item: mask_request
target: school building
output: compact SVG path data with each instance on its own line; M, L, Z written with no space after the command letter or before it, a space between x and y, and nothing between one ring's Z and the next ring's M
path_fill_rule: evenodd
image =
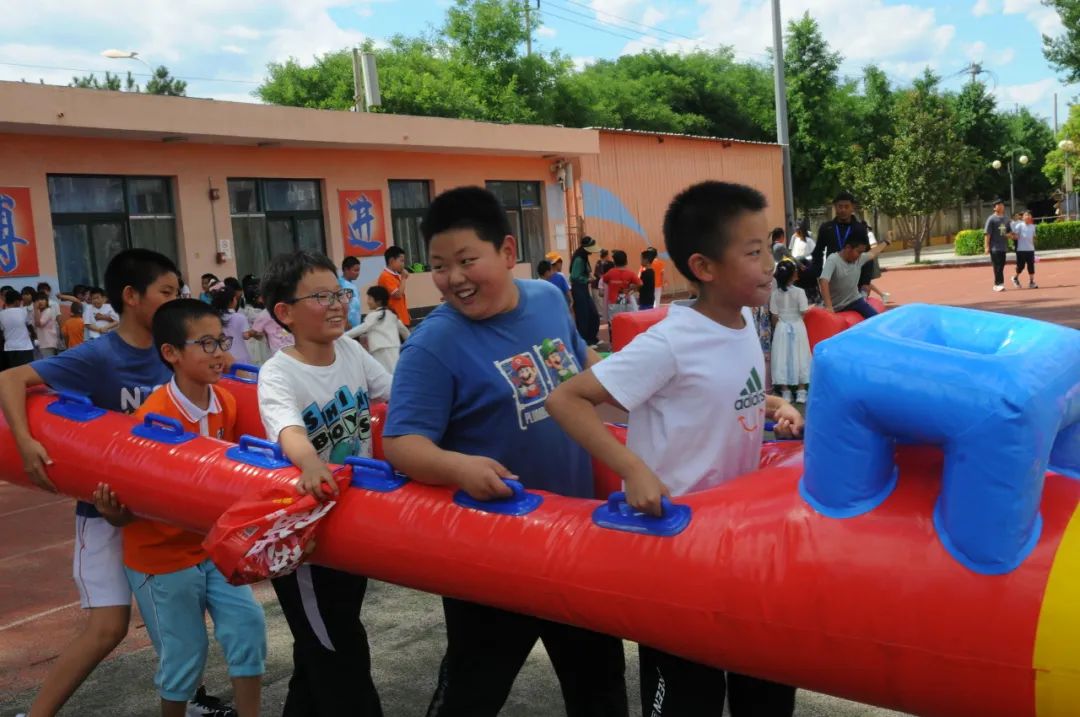
M580 237L589 233L605 248L626 250L634 267L641 250L650 245L663 252L662 221L667 202L682 188L708 178L754 185L768 197L771 223L782 224L783 194L779 145L648 132L503 124L438 118L316 110L0 81L0 283L18 287L44 280L67 291L76 283L101 285L109 257L126 247L148 247L174 257L195 294L203 272L226 276L260 275L273 255L300 248L322 251L338 263L348 254L362 258L361 286L374 280L383 265L382 252L391 243L404 247L409 265L425 265L428 256L418 226L426 206L437 193L462 184L486 186L502 200L521 245L517 276L532 277L537 262L553 249L568 258ZM409 307L420 316L440 301L430 275L422 270L408 284ZM687 286L673 269L667 272L667 295Z

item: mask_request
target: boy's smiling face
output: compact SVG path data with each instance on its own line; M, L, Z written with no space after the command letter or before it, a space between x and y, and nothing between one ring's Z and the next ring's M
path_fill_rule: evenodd
M196 343L180 347L169 345L162 346L162 354L172 367L174 372L198 384L213 384L220 380L224 370L225 353L216 345L212 353L206 352L202 346ZM217 340L225 337L221 320L215 316L205 316L187 322L187 341Z
M295 296L296 300L291 304L283 302L272 308L298 339L311 341L315 343L331 343L344 333L348 301L338 301L327 307L322 306L312 295L321 292L335 293L341 290L336 274L326 269L318 268L304 274L296 287Z
M512 270L516 262L516 239L507 235L499 248L481 239L472 228L449 230L435 235L429 243L429 254L434 282L448 304L471 320L483 320L511 310L516 306L518 297L513 280Z
M695 257L702 257L701 268L705 270L705 275L698 275L700 281L709 287L709 293L716 296L718 303L731 307L750 307L761 306L768 302L772 290L774 263L768 244L768 224L764 211L744 211L731 220L725 228L729 239L718 262L695 253L691 258L691 267L695 262Z

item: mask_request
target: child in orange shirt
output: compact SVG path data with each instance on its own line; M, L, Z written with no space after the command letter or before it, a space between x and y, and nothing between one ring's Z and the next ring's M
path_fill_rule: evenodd
M403 249L397 246L389 246L384 253L386 267L380 275L377 284L387 289L390 296L387 307L394 311L407 328L411 324L405 293L405 283L408 277L408 273L405 269L405 253Z
M83 305L79 302L73 302L70 307L70 316L63 324L61 330L63 340L67 349L71 349L81 344L85 341L85 323L82 317L83 309Z
M154 681L160 694L162 717L185 717L188 701L196 694L207 658L208 644L204 614L209 611L214 620L215 636L225 652L233 685L236 709L240 717L255 717L260 712L261 682L267 650L264 615L249 586L230 586L201 547L202 536L164 523L134 517L105 483L99 485L94 494L96 507L113 525L123 525L123 554L125 571L160 662ZM174 373L172 381L154 391L135 414L138 418L153 413L176 419L187 432L229 441L235 440L236 404L232 395L214 385L221 378L232 339L225 335L221 319L211 306L191 298L174 300L161 306L153 317L152 331L155 347Z

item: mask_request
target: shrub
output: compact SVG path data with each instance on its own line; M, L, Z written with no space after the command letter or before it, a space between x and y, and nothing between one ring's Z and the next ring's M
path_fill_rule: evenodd
M1037 250L1061 249L1070 248L1080 248L1080 221L1069 221L1039 224L1037 228L1035 245Z
M970 229L958 232L955 237L954 244L954 250L956 255L961 256L969 256L982 254L984 246L984 234L982 229Z

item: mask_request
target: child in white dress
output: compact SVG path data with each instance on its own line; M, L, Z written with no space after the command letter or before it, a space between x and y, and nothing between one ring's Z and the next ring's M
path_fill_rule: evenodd
M810 369L810 348L803 316L808 309L808 300L804 290L794 285L798 273L796 263L791 260L782 260L777 266L774 274L776 283L769 301L769 310L773 317L774 329L771 356L772 384L781 388L781 398L792 401L792 388L796 388L795 403L806 403Z
M388 310L389 293L385 287L377 285L367 288L367 303L369 311L360 325L349 330L346 335L352 338L365 337L368 352L392 375L399 357L401 344L410 334L409 329L403 325L395 312Z

